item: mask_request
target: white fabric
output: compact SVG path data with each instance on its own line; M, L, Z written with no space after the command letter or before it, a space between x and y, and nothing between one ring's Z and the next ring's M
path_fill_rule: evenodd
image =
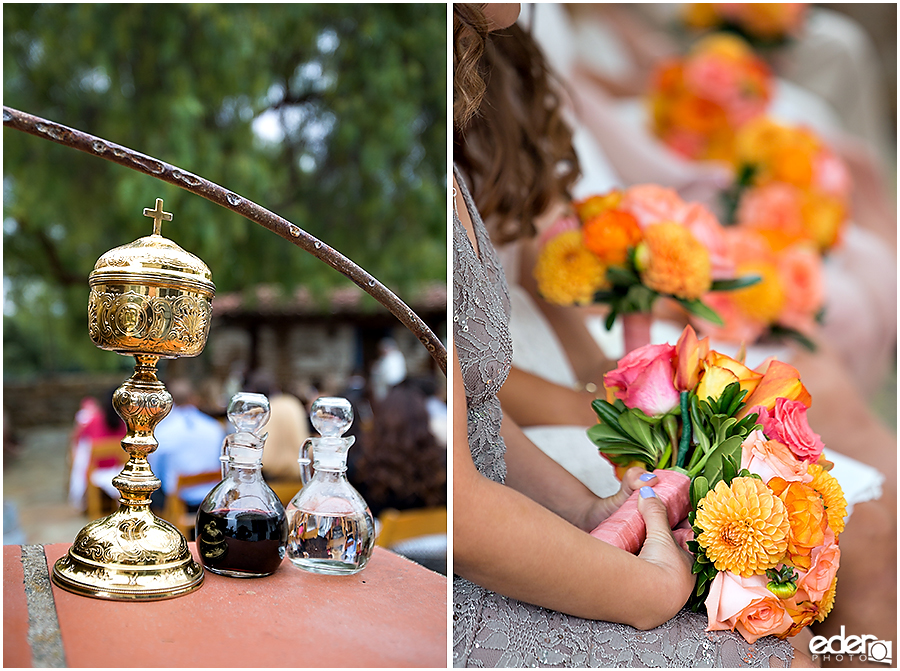
M572 426L536 426L522 428L526 436L546 454L562 466L598 496L605 497L616 493L620 486L611 463L600 455L595 444L587 437L586 427Z

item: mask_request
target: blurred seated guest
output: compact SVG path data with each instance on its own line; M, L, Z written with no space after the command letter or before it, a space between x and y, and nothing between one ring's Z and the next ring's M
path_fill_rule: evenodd
M104 397L105 403L101 405L96 398L88 397L83 399L75 418L75 423L70 440L70 453L71 467L69 481L69 504L79 510L84 510L88 467L91 460L91 451L93 443L98 440L113 438L123 439L127 431L123 421L118 415L112 405L112 397L115 389L111 389ZM106 468L116 465L116 460L110 459L96 463L98 468Z
M375 401L380 400L385 397L389 388L399 383L406 378L407 371L405 358L394 339L389 337L382 339L379 343L379 357L373 365L371 376L372 391Z
M162 509L165 497L176 492L179 475L190 475L212 471L220 471L222 447L226 431L219 422L196 408L197 398L192 382L185 378L178 378L166 383L173 400L172 410L155 428L154 434L159 444L156 450L147 457L154 474L161 480L161 489L152 494L152 503L155 508ZM181 497L190 509L196 509L210 489L210 485L202 484L181 491Z
M263 452L263 475L268 480L288 479L295 480L299 478L298 456L301 446L310 435L308 413L302 402L296 396L281 391L273 377L265 371L259 370L250 375L246 391L263 394L268 397L270 408L270 419L262 430L268 433Z
M350 375L338 396L345 398L352 404L354 412L354 424L365 431L371 428L373 414L370 399L370 388L362 371L357 369Z
M422 391L426 398L426 407L428 412L430 429L437 441L442 447L446 448L447 444L447 417L448 411L446 403L437 393L437 384L432 376L424 377L416 377L413 381Z
M376 518L386 507L400 510L446 505L446 487L447 477L446 450L439 445L431 432L425 394L415 385L407 380L390 389L385 397L374 409L374 423L371 435L363 442L360 456L351 482L363 496Z

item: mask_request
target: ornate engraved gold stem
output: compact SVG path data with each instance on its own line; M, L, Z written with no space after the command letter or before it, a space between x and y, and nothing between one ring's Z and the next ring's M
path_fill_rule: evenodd
M134 375L115 391L113 398L113 407L126 423L127 433L122 442L123 449L131 456L121 473L113 479L112 484L122 494L121 501L124 505L148 506L153 492L160 487L161 482L152 472L146 458L159 445L153 433L155 427L172 409L172 397L155 375L158 356L137 354Z

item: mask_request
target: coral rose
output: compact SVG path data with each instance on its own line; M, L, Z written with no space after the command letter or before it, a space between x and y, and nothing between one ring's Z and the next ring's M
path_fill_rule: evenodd
M813 550L811 556L811 565L798 581L798 587L806 591L812 601L820 601L831 587L840 564L840 549L834 541L833 534L828 534L826 538L826 544Z
M768 483L773 477L779 477L789 482L811 482L812 476L807 473L807 463L798 459L787 446L776 440L767 440L761 431L757 430L752 432L747 436L742 444L741 469L745 468L761 477L763 482Z
M789 629L793 622L782 602L766 588L766 577L759 575L745 577L726 571L717 574L712 583L705 603L708 616L708 631L727 630L736 630L751 644L761 637L768 635L781 635Z
M772 412L762 406L755 406L749 411L759 413L758 421L763 427L763 431L769 439L779 441L787 445L798 459L813 462L817 461L822 452L824 445L819 435L813 432L808 422L807 415L808 408L802 403L784 398L777 398Z
M649 225L663 221L680 221L685 208L685 203L674 189L667 188L652 184L631 186L624 193L618 208L633 215L642 229Z
M604 385L609 390L628 407L641 409L646 414L652 416L666 413L676 407L680 401L680 395L674 384L674 365L675 347L667 344L645 346L632 351L620 360L617 368L604 376Z

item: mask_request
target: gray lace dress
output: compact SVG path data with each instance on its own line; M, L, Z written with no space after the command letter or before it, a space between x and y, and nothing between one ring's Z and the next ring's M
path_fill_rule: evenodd
M664 625L650 631L640 631L626 625L581 619L515 600L487 590L459 576L453 576L453 662L455 667L787 667L793 656L791 644L772 637L763 637L751 646L737 634L730 632L706 632L706 615L683 610ZM456 176L473 223L479 250L477 255L454 210L453 225L454 269L454 336L467 398L468 440L475 465L484 476L502 484L506 478L505 446L500 434L502 413L496 394L508 375L513 355L509 327L509 298L503 272L485 228L460 175Z

